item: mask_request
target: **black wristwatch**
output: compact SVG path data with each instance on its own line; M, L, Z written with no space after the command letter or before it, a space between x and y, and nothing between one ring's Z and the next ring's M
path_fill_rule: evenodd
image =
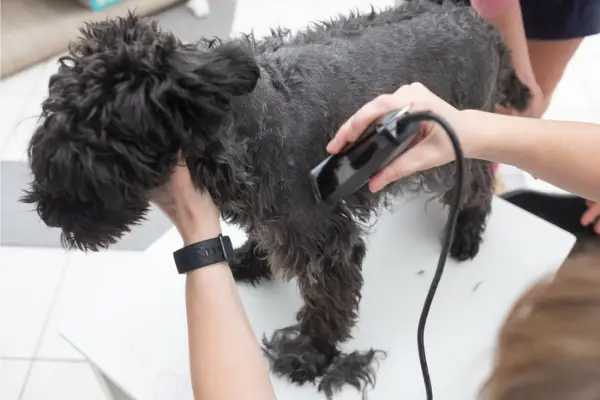
M188 245L174 252L173 254L176 266L179 274L184 274L197 269L220 262L227 262L232 259L234 253L231 241L228 236L219 235L218 237Z

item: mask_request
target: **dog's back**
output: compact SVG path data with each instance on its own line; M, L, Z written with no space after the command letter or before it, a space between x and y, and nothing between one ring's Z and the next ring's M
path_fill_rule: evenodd
M463 82L479 84L477 88L471 87L471 94L460 97L456 94L448 100L458 107L471 108L481 108L483 103L492 101L523 109L526 105L528 89L524 86L515 87L512 78L516 78L507 48L499 32L479 18L471 8L450 3L436 2L428 0L410 0L401 5L377 12L373 10L369 13L354 13L317 24L294 35L285 30L274 30L271 36L254 44L263 65L267 68L275 63L276 69L290 83L307 81L302 73L309 74L313 71L325 71L322 75L310 75L309 78L318 79L336 93L341 87L346 93L355 87L369 95L389 91L389 80L397 86L430 77L433 73L442 75L423 83L444 98L454 89L464 87ZM453 87L439 85L444 81L455 80ZM376 77L367 77L365 71L374 72ZM441 79L451 72L453 79ZM494 95L493 99L476 98ZM362 83L362 87L356 87L356 83ZM322 66L330 66L329 71Z
M307 172L325 157L325 145L342 123L364 104L381 94L390 93L403 85L418 81L458 108L490 110L506 98L506 82L513 72L505 46L498 32L483 21L469 8L418 1L382 12L345 18L283 40L276 47L272 38L269 46L257 45L258 59L263 75L258 87L250 96L257 100L251 102L257 109L244 115L254 118L267 110L269 117L261 127L257 140L255 159L259 169L256 173L261 176L272 176L272 171L278 171L287 182L277 190L270 191L280 205L278 211L287 216L294 214L307 215L306 207L314 207ZM453 165L428 173L425 179L439 194L453 186ZM360 207L376 199L365 196L354 205ZM485 174L488 166L481 166L473 175ZM240 118L239 127L254 125ZM254 134L247 132L246 137Z

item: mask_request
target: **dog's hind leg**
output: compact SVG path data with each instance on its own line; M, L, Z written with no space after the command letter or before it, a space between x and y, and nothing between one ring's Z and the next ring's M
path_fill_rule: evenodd
M491 204L493 196L494 177L492 172L491 163L484 161L475 160L473 163L472 176L470 182L467 182L466 195L463 199L461 207L457 219L453 242L450 251L450 255L455 259L459 261L463 261L474 258L479 251L480 246L488 217L491 210ZM454 194L452 190L445 194L444 202L449 205Z
M346 383L360 389L368 383L374 384L374 370L373 365L377 355L376 351L372 350L362 353L341 354L338 344L350 338L350 332L356 321L363 281L361 272L362 262L366 251L364 242L350 231L346 238L343 232L335 231L330 243L322 243L313 255L305 253L296 258L299 264L294 267L301 293L306 303L297 314L298 325L279 330L268 340L263 338L264 350L271 363L274 372L282 376L287 376L293 383L302 384L308 381L314 383L318 377L323 377L318 387L329 398Z
M240 247L234 250L234 257L229 263L235 281L242 282L247 282L255 285L262 279L271 279L272 275L268 261L266 252L258 247L257 242L252 239L248 239L246 243Z

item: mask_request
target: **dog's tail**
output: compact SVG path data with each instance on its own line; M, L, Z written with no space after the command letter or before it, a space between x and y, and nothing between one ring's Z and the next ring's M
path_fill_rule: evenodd
M510 50L499 33L497 39L500 60L499 82L499 86L498 90L499 98L496 103L501 106L519 111L523 111L527 109L531 101L532 97L530 88L524 83L520 79L517 75Z
M513 62L513 58L511 52L500 31L491 24L486 24L495 37L497 53L499 58L498 95L496 103L501 106L519 111L523 111L527 109L530 104L532 98L532 94L530 88L526 84L521 81L516 72Z
M504 107L512 108L518 111L523 111L527 109L532 99L532 95L529 87L522 82L518 77L514 69L511 69L509 74L506 75L501 83L502 88L501 99L498 104Z

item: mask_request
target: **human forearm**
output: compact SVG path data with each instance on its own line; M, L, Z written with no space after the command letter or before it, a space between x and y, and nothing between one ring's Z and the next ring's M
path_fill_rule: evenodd
M236 400L240 399L259 400L271 400L275 398L266 363L248 320L229 266L223 262L199 268L187 273L186 290L186 301L191 378L195 398L201 400ZM186 246L218 237L221 233L219 210L207 191L198 190L194 184L184 159L180 158L168 182L153 194L153 200L165 213L176 227Z
M195 397L201 400L224 399L275 399L269 376L267 365L250 325L238 294L236 286L228 265L223 263L193 271L187 275L186 292L191 373Z
M477 125L484 127L477 139L473 138L476 142L469 150L468 156L513 165L557 186L591 200L600 201L600 159L597 155L600 144L600 125L585 123L554 121L505 116L474 111L464 111L466 119Z
M414 112L431 111L445 120L454 128L461 143L464 155L469 158L480 159L513 165L564 189L580 195L587 199L600 202L600 158L596 157L600 146L600 125L583 123L550 121L532 118L514 117L474 110L459 111L434 94L419 82L399 88L394 94L380 96L365 105L344 123L327 147L328 153L337 154L349 143L355 142L371 123L392 111L410 107ZM439 124L424 122L418 135L411 148L391 162L370 180L369 187L372 191L379 191L390 183L421 171L426 171L455 160L455 153L447 134Z
M195 398L201 400L232 400L243 399L270 400L275 398L269 377L268 367L250 325L229 266L225 262L191 271L187 276L186 287L186 299L190 356L190 367ZM218 236L221 232L218 214L214 214L213 220L194 221L194 217L178 227L186 245Z

